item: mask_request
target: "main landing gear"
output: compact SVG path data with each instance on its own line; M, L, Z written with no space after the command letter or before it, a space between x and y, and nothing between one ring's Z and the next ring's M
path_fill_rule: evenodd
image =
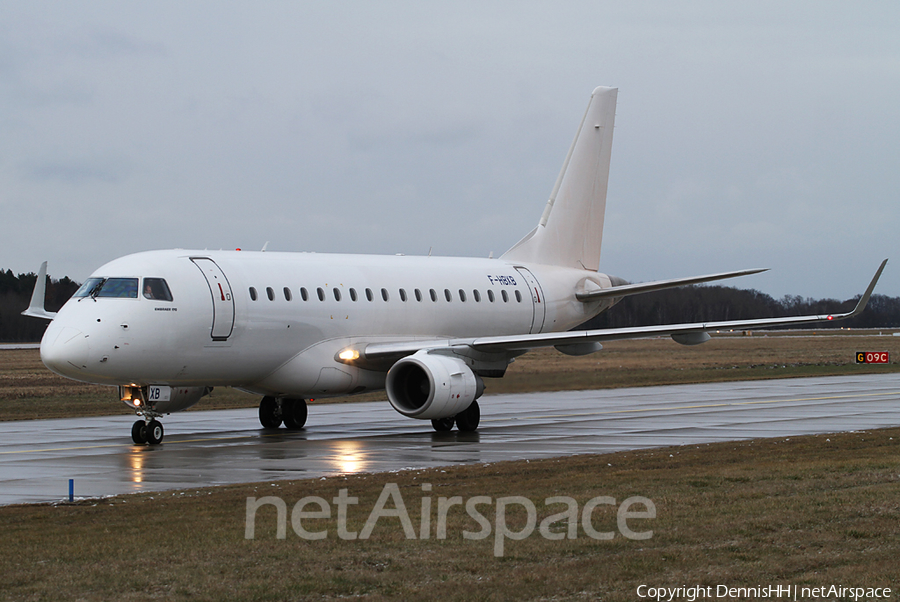
M431 420L435 432L447 432L452 430L454 423L460 432L472 432L476 430L479 424L480 418L480 409L477 401L473 401L471 405L465 410L452 417Z
M158 444L162 441L164 434L163 425L153 417L151 420L138 419L133 425L132 430L132 436L134 443L139 445L146 444L154 445Z
M267 396L261 400L259 408L259 421L264 428L271 429L278 428L283 422L287 429L292 430L302 429L306 423L308 412L306 401L301 398L278 398Z

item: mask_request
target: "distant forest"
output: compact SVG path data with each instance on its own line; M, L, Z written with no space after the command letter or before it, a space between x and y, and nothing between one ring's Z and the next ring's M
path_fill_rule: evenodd
M747 319L796 315L838 313L851 310L859 296L843 302L832 299L819 300L797 296L785 296L779 300L758 291L719 286L698 285L626 297L610 310L584 323L583 328L612 328L660 324ZM9 270L0 272L0 342L39 342L48 322L44 320L22 316L21 312L27 308L37 276L33 273L16 275ZM900 328L900 298L877 295L872 296L866 310L859 316L846 321L818 324L810 327L815 329L844 327L863 328ZM47 311L57 311L81 285L65 277L59 280L48 279L46 305Z
M11 270L0 271L0 342L39 342L48 323L47 320L22 316L21 312L28 308L37 277L34 273L14 275ZM57 311L73 295L80 285L66 277L59 280L51 280L48 276L45 307L49 311Z

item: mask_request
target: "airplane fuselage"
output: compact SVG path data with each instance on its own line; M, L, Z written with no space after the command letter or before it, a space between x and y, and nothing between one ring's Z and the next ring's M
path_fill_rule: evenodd
M334 356L350 345L397 340L477 337L567 330L607 308L612 302L581 303L572 296L588 280L603 289L611 285L606 275L556 266L522 265L496 259L255 252L170 250L141 253L117 259L97 269L88 281L110 281L125 287L108 297L85 290L68 302L49 326L42 342L42 358L51 369L69 378L111 385L233 386L268 395L308 397L338 395L384 387L385 371L343 364ZM152 295L149 286L163 280L170 296Z

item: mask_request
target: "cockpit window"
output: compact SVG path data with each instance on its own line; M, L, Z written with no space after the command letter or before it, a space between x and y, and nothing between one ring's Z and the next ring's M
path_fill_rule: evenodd
M77 290L73 297L91 297L95 298L99 297L112 298L137 298L138 284L138 278L90 278Z
M169 288L165 280L160 278L143 278L143 296L148 299L167 301L172 301L173 298Z
M95 297L118 298L137 298L138 282L138 278L108 278L102 284L97 292L92 293Z
M86 297L92 294L95 289L99 289L99 287L103 282L103 278L90 278L81 285L81 286L75 293L72 297Z

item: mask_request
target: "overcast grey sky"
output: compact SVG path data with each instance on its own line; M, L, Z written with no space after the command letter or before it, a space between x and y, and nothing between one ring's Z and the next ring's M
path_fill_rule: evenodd
M620 91L600 271L639 281L767 266L773 271L731 282L771 294L847 298L862 290L882 258L892 257L877 292L900 296L900 2L457 2L436 4L419 2L93 2L0 2L0 267L27 273L49 259L51 275L82 280L103 263L126 253L159 248L233 248L299 251L428 254L482 256L501 254L537 223L594 86L615 85Z

